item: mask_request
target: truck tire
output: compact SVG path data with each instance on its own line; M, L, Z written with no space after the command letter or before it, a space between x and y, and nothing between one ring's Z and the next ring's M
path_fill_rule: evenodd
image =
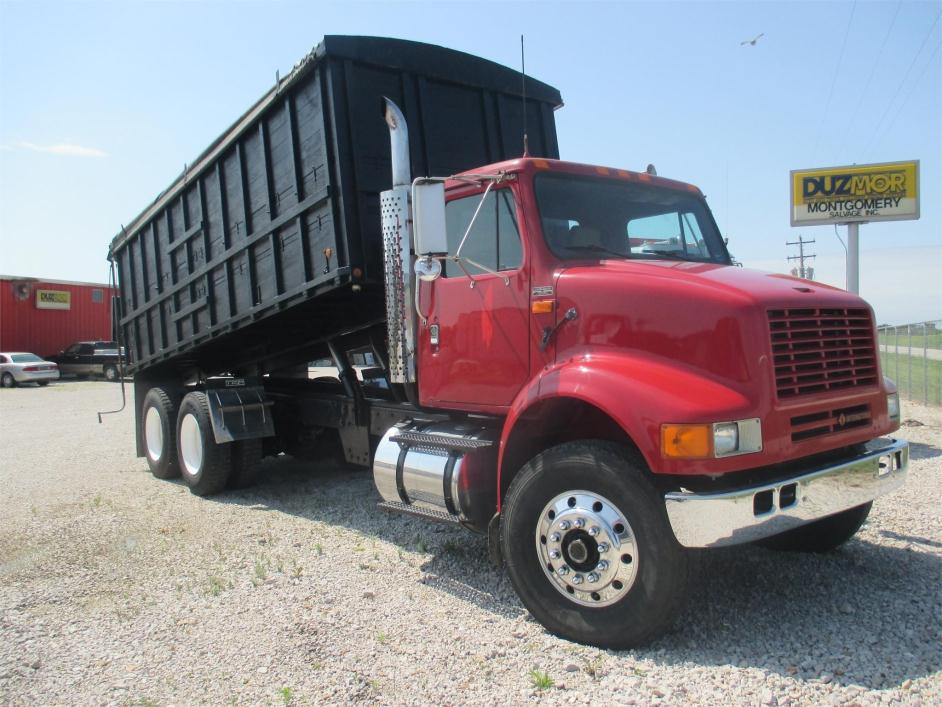
M565 639L609 649L621 649L639 645L664 629L676 617L685 593L688 573L688 556L672 534L662 498L644 476L640 462L618 445L600 441L582 441L563 444L541 453L525 465L512 482L503 505L501 548L512 584L526 607L549 631Z
M807 524L774 536L761 540L755 543L770 550L798 552L823 553L834 550L852 538L867 519L872 506L872 501L865 504Z
M154 477L164 480L180 477L177 453L176 435L177 400L162 388L156 387L149 390L144 399L141 418L141 437L144 442L144 450L148 465Z
M103 375L106 380L112 382L117 382L119 379L119 373L117 367L113 365L106 365L103 370Z
M179 409L176 428L179 464L182 478L193 494L200 496L211 496L225 489L232 470L231 458L232 443L216 444L213 432L207 395L202 392L191 392L184 397Z
M229 487L235 489L241 489L249 487L255 484L258 478L259 466L262 460L263 440L258 438L236 441L231 444L232 469L229 481Z

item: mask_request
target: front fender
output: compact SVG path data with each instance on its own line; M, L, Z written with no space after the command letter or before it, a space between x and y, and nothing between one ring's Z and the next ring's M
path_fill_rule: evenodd
M689 474L723 471L715 468L718 460L672 460L662 458L660 451L660 427L662 423L703 423L747 418L756 407L743 390L706 375L702 371L643 353L606 351L578 354L547 368L524 388L513 401L502 432L498 479L500 484L507 443L516 424L535 405L553 398L573 398L596 407L618 424L637 446L651 470L656 473Z

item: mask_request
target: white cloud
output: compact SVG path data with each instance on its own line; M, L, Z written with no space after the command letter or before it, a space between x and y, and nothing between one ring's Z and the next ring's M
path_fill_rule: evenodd
M107 153L97 148L64 143L49 145L39 145L24 141L20 141L13 144L13 148L23 149L43 153L67 156L82 157L106 157Z

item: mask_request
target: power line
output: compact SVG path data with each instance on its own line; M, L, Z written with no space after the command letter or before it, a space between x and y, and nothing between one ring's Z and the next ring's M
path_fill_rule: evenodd
M841 143L836 155L842 155L845 142L852 129L864 98L867 94L871 83L875 74L888 40L897 20L902 4L902 0L898 0L895 11L879 49L877 53L869 75L864 84L864 88L860 95L854 110L850 114L850 118L847 127L842 133Z
M934 65L933 61L936 55L942 47L942 43L939 43L934 50L919 76L911 85L909 90L887 127L880 138L875 141L874 146L878 146L886 136L892 132L892 129L907 104L929 69Z
M933 22L913 58L902 80L897 83L897 88L873 131L873 133L863 153L869 153L869 150L889 111L899 94L903 86L906 82L911 71L932 33L942 14L941 10Z
M819 127L812 154L816 157L818 148L832 98L837 79L839 74L850 30L855 12L857 2L855 0L853 4L841 47L840 53L833 77L825 107Z

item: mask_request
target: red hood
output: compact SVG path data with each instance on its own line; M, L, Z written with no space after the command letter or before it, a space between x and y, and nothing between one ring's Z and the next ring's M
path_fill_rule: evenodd
M559 328L556 358L575 354L577 349L609 347L683 362L729 383L745 384L758 375L768 375L770 347L767 310L779 308L819 308L868 307L859 297L833 287L778 274L760 272L730 266L693 262L604 260L590 264L570 266L558 272L556 288L560 313L575 306L579 318Z

